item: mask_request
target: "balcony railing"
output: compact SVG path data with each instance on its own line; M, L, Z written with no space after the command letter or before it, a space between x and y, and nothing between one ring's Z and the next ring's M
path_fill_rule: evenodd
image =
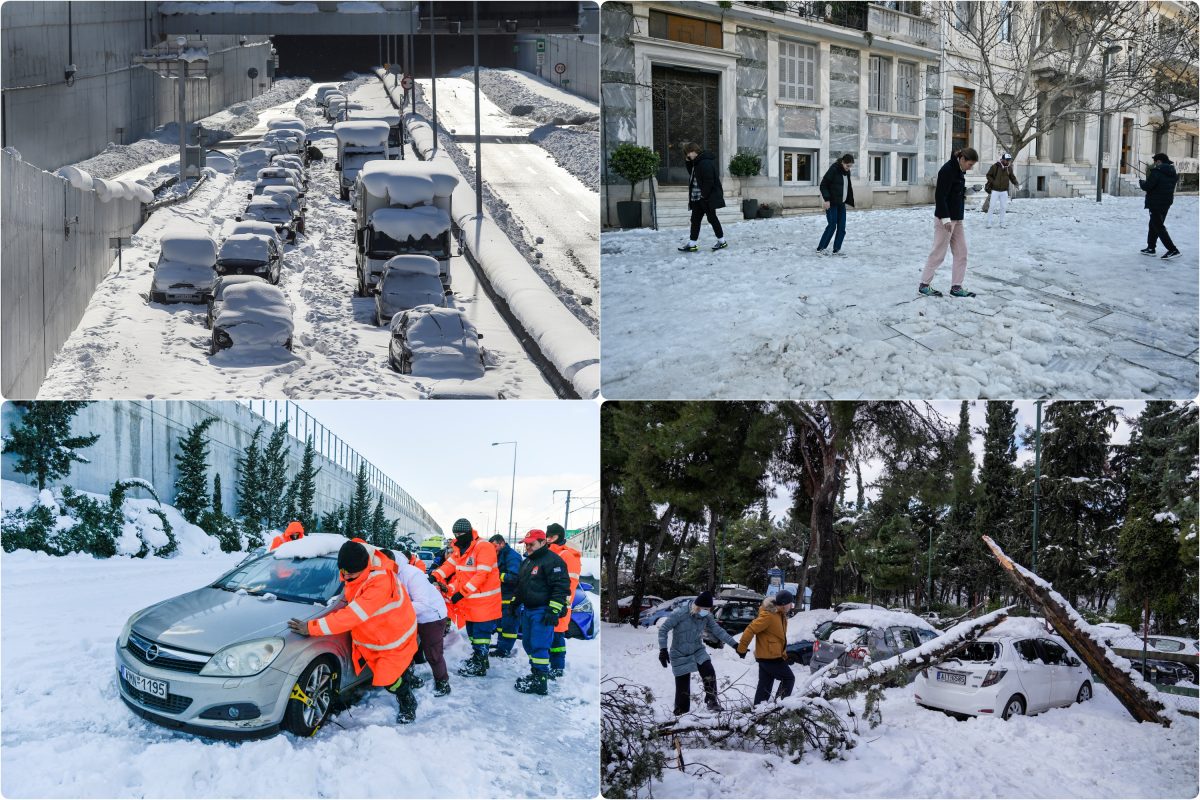
M781 0L746 0L745 5L773 11L787 15L869 33L873 35L936 49L938 45L938 28L933 20L880 5L861 2L836 2Z
M873 4L868 6L868 30L874 35L936 49L938 45L938 28L934 21L921 16L916 16L882 6Z
M744 4L789 15L867 32L867 5L861 2L822 2L818 1L804 2L773 0L749 0Z

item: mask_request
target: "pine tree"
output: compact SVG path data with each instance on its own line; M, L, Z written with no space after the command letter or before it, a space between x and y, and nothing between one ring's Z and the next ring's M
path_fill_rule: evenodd
M48 482L67 475L73 463L89 463L88 459L75 451L94 445L100 435L72 436L70 431L72 418L90 403L83 401L13 401L13 405L23 412L19 422L10 425L9 433L4 439L2 452L17 455L16 472L32 476L39 490L45 489Z
M343 504L336 509L325 513L321 518L319 528L322 532L342 534L346 532L345 524L347 511L347 507Z
M205 435L207 429L218 420L214 417L209 417L191 427L186 436L179 442L179 451L174 456L177 466L178 475L175 482L176 493L174 503L186 520L193 524L199 524L210 503L207 474L208 440Z
M275 428L262 452L262 456L259 463L263 514L267 527L278 528L286 524L289 512L287 493L288 487L287 466L290 448L286 446L287 436L287 428Z
M370 535L370 501L371 491L368 476L366 461L360 461L359 468L356 478L355 490L348 509L345 522L347 535L364 537Z
M218 517L223 517L222 484L220 474L216 473L213 478L213 488L211 500L211 510L214 515Z
M300 470L293 482L293 496L295 503L294 509L296 518L300 520L306 530L316 530L318 520L314 512L314 505L316 490L316 477L320 470L314 467L315 455L313 436L307 437Z
M959 421L951 452L952 472L950 507L936 546L941 573L954 590L956 603L962 604L961 590L968 589L975 581L975 575L982 555L980 542L974 530L975 498L974 457L971 451L971 436L968 401L962 401L960 408Z
M371 518L370 526L371 534L370 541L378 547L391 548L395 542L394 526L396 522L387 520L385 512L382 493L377 498Z
M1016 436L1017 413L1013 401L990 401L986 404L983 460L979 475L975 521L975 539L984 534L990 536L1011 554L1021 549L1014 546L1017 536L1014 522L1018 510L1017 471L1015 464L1017 455ZM970 592L986 592L999 577L996 569L989 564L990 557L978 548L970 548L971 579Z
M251 549L262 545L262 531L266 523L266 512L263 507L262 474L262 453L259 444L262 429L261 424L256 430L238 462L239 479L237 492L238 500L238 512L245 524L248 545Z
M1132 506L1120 531L1118 547L1119 574L1123 598L1127 604L1141 610L1141 623L1149 625L1151 609L1165 600L1170 607L1176 605L1176 595L1181 585L1190 588L1195 584L1184 584L1182 565L1178 557L1178 532L1171 519L1143 504Z

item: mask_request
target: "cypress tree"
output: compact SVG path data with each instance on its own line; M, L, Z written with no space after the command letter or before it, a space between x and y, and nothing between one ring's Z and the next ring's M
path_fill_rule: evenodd
M366 462L360 460L359 469L356 477L355 490L347 511L345 522L347 536L370 536L370 499L371 491L368 476Z
M94 445L100 435L72 436L70 430L72 418L90 403L85 401L13 401L13 405L23 412L19 422L10 424L9 433L4 438L2 453L14 453L17 457L16 471L32 476L40 492L46 488L47 482L68 475L73 463L89 463L88 459L75 451Z
M300 470L293 482L293 491L295 514L307 530L315 530L318 521L314 513L314 505L316 489L315 480L320 469L314 467L315 457L315 450L312 435L307 437Z
M244 450L243 455L238 461L239 478L237 495L238 499L238 513L245 522L248 546L252 549L262 545L262 531L265 524L265 512L262 501L262 456L259 444L262 429L261 424L255 431L250 442Z
M275 428L263 450L259 465L261 475L262 509L267 527L281 527L289 520L285 519L289 514L287 493L289 485L287 474L287 464L290 448L286 446L287 434L286 428Z
M207 474L208 440L205 434L208 428L218 420L214 417L209 417L191 427L186 436L179 442L179 450L174 457L177 465L178 475L175 482L176 491L174 504L188 522L199 525L210 503Z
M383 501L383 495L379 494L371 518L370 526L371 536L370 541L380 547L391 548L395 538L393 528L386 518Z
M1011 554L1016 550L1017 538L1014 522L1017 511L1017 472L1015 464L1017 454L1016 437L1017 413L1013 401L989 401L986 405L983 460L979 475L975 520L975 535L989 535ZM977 548L967 548L968 558L972 568L970 591L977 592L988 590L999 576L996 570L984 562L991 558Z

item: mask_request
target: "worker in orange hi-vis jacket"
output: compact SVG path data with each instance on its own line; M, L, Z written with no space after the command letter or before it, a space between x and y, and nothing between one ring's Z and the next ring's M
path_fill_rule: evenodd
M461 518L453 524L454 541L444 562L430 573L429 581L433 583L448 583L453 575L456 590L448 600L452 609L461 606L472 651L472 657L460 666L457 673L464 676L484 676L489 668L489 646L502 614L500 579L495 550L492 545L480 538L467 519Z
M550 675L554 678L561 677L565 671L566 648L566 633L570 624L572 603L580 580L581 568L581 553L566 544L567 535L563 527L556 523L551 523L546 530L547 539L550 543L551 550L561 558L567 566L570 583L570 592L567 599L566 612L554 629L554 636L550 650Z
M285 542L298 540L304 537L305 534L302 523L298 521L292 521L286 527L284 532L274 537L269 547L269 551L273 551Z
M290 631L303 636L337 635L349 631L351 635L353 663L356 675L365 667L371 668L373 685L383 687L396 696L399 707L397 721L404 725L415 721L417 700L411 686L404 679L418 646L416 612L403 586L395 579L395 563L371 551L361 542L348 541L339 549L338 564L340 577L345 583L344 596L346 606L307 622L294 618L287 623Z

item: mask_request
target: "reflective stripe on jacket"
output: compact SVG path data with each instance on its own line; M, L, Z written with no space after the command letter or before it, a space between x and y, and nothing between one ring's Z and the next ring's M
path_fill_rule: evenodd
M461 553L456 546L452 546L445 562L431 573L445 583L455 575L455 585L463 597L457 605L468 622L486 622L499 619L502 614L500 579L495 550L491 544L481 539L473 529L471 544Z
M570 590L567 597L566 614L560 618L554 630L559 633L565 632L568 628L570 623L572 603L580 580L581 566L581 553L567 545L550 544L550 549L562 558L567 567L570 586Z

